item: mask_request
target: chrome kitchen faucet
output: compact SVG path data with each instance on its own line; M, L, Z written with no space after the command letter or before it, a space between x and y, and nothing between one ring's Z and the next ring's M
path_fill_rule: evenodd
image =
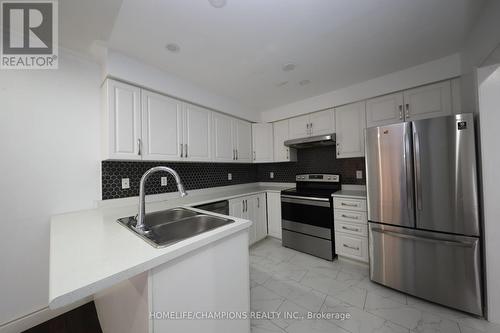
M136 224L134 228L138 233L144 234L145 220L145 183L149 176L157 172L164 171L170 173L175 179L177 186L179 192L181 197L186 197L187 193L177 172L169 167L161 166L157 166L159 167L154 167L146 171L141 178L140 182L139 205L139 212L136 220Z

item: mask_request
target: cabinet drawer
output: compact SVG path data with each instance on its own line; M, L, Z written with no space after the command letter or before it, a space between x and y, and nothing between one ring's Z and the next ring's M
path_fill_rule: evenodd
M335 209L334 212L334 218L335 222L339 221L343 221L355 223L360 223L366 225L367 223L367 216L366 212L351 211L347 210Z
M337 219L334 223L335 227L335 231L351 234L355 235L364 236L366 237L368 233L367 230L367 224L364 225L356 223L347 222L341 221L337 221Z
M334 198L334 208L339 209L351 210L360 211L366 211L367 207L366 204L366 200L360 199L338 198Z
M360 261L364 262L368 262L368 238L364 236L357 236L343 233L339 232L335 232L335 243L336 251L338 255L343 256Z

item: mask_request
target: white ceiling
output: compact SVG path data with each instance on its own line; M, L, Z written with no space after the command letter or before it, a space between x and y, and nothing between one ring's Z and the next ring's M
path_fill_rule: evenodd
M102 26L110 35L101 32L100 39L108 39L109 47L163 69L179 77L190 81L210 91L230 98L257 111L261 111L334 90L457 52L483 4L480 0L227 0L227 5L219 9L212 7L207 0L124 0L119 11L116 7L121 0L91 0L91 2L112 2L107 7L108 22L114 20L112 30L104 23L95 25L94 30ZM180 45L180 52L172 53L165 50L165 45L172 42ZM289 62L296 63L296 70L289 72L282 71L282 65ZM309 85L299 86L300 80L311 80ZM83 3L78 0L65 0L70 2ZM286 81L285 85L278 87L278 83ZM104 6L96 3L96 8Z

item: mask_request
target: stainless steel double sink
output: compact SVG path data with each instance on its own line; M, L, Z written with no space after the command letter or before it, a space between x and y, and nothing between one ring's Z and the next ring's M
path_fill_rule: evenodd
M136 221L136 216L132 216L118 219L117 221L126 227L151 245L157 248L165 247L177 242L234 222L234 220L228 219L183 208L174 208L168 210L153 212L145 215L145 227L144 232L139 232L135 229Z

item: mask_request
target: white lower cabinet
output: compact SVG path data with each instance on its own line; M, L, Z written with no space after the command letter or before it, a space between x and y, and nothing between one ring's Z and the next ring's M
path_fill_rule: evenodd
M267 214L268 224L268 235L282 240L282 230L281 223L282 219L281 208L281 192L267 192Z
M238 232L150 270L118 284L94 296L95 305L103 332L135 333L139 332L150 333L177 332L195 333L201 331L209 333L230 332L250 332L250 319L220 320L210 320L182 317L189 313L200 315L204 312L218 312L231 311L245 313L250 312L249 269L249 253L246 233ZM177 318L168 318L167 315L177 316Z
M267 235L268 232L267 227L267 213L266 194L264 193L242 197L229 200L229 212L230 216L246 219L252 221L253 223L249 230L249 246L260 240L264 239Z
M334 197L334 208L335 246L336 252L339 257L344 257L366 263L368 262L368 227L366 207L366 199L347 197Z

